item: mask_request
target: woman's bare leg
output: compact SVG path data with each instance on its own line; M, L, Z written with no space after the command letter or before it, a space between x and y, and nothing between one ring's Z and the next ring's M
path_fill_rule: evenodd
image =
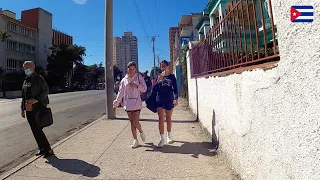
M161 107L157 108L157 109L159 120L159 130L160 134L164 134L164 128L165 114L165 110L162 108Z
M165 110L166 117L167 131L167 132L171 132L172 126L172 114L173 110Z
M137 139L137 135L136 128L134 122L134 117L133 112L127 112L131 125L131 129L133 138L136 139Z
M141 134L143 131L141 125L139 121L140 121L140 111L135 111L137 112L133 112L134 120L134 125L139 131Z

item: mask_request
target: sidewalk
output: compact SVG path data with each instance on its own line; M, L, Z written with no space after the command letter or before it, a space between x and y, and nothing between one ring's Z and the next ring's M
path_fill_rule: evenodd
M194 117L187 109L185 101L180 100L180 105L174 110L173 119L173 136L175 143L171 145L167 145L160 149L155 147L159 140L157 120L157 115L144 108L141 115L141 124L147 136L146 145L141 142L142 146L136 149L131 149L132 138L131 135L130 124L123 109L117 109L117 120L109 120L104 117L94 122L65 140L63 140L54 146L56 157L31 159L29 164L7 178L9 180L45 180L49 179L72 180L105 179L202 179L229 180L236 180L237 178L222 157L216 154L211 148L210 140L201 129L198 123L194 122Z

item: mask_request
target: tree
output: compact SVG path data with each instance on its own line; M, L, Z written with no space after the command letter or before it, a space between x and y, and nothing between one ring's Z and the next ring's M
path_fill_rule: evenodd
M156 69L156 75L160 74L162 72L160 68L159 67L155 67ZM150 74L151 77L154 77L154 67L153 67Z
M9 39L13 37L12 36L8 34L8 32L4 30L5 31L0 30L0 37L1 43L3 46L4 44L3 49L3 53L5 50L5 44L4 46L5 42ZM4 86L2 74L5 72L1 69L3 71L0 74L0 90L1 88L4 94L4 97L6 97ZM3 55L3 59L5 59L4 56L4 52Z
M4 30L5 31L1 30L0 31L0 38L1 42L5 42L10 38L12 38L12 36L8 34L8 32Z
M72 81L73 87L79 90L79 89L83 89L85 85L89 70L88 70L87 66L86 66L82 64L77 64L79 65L76 65L74 69L74 73L72 79Z
M65 83L65 76L71 74L70 72L73 68L74 65L78 65L83 63L83 56L85 56L85 51L86 51L85 47L74 45L69 46L64 44L61 45L52 47L49 49L53 52L52 53L48 58L48 63L47 67L48 75L48 83L51 87L56 86L60 87L64 87Z
M181 62L182 78L182 87L180 91L180 95L184 98L188 98L188 82L187 65L187 58L186 56L189 49L188 45L184 45L181 52L182 61Z

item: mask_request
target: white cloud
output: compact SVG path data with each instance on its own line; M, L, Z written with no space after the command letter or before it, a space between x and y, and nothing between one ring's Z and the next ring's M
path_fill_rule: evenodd
M73 0L74 2L78 4L83 5L88 1L86 0Z

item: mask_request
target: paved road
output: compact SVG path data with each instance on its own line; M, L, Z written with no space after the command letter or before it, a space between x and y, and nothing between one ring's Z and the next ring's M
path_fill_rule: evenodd
M51 144L55 143L87 124L102 116L105 112L105 91L85 91L81 92L78 92L49 95L50 101L49 107L52 108L54 120L54 124L50 127L44 129L45 132ZM9 101L4 101L0 102L0 174L18 165L22 162L34 155L37 146L28 123L26 119L21 118L20 113L20 99Z

